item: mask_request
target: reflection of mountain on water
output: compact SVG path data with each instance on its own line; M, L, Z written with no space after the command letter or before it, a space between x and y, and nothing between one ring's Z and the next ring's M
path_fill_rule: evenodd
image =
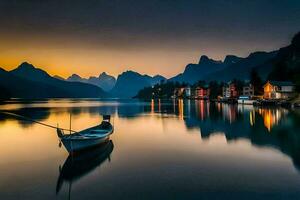
M52 113L59 114L70 114L70 113L74 116L78 116L84 113L88 113L92 116L111 115L113 116L117 114L121 118L132 118L137 117L142 114L150 111L149 103L141 102L137 100L103 100L99 101L95 100L74 100L62 100L57 102L52 100L36 101L35 102L29 101L20 100L11 102L7 102L6 104L2 105L4 109L0 108L0 110L7 111L27 117L37 121L42 121L48 119ZM30 121L26 121L8 115L4 115L0 113L0 123L11 119L15 119L19 121L23 128L26 128L34 123Z
M15 109L17 110L8 111L25 117L29 117L34 120L38 121L42 121L48 119L50 115L50 108L28 108L24 107L26 108ZM28 127L34 123L34 122L26 120L16 118L15 116L11 116L6 114L0 113L0 123L9 120L13 119L17 119L19 124L24 128Z
M229 105L217 103L210 103L198 100L174 100L170 101L156 100L148 102L140 102L135 100L101 101L76 101L72 102L66 102L62 101L62 105L50 102L48 107L48 102L17 102L20 104L15 109L11 109L12 112L29 117L35 120L40 121L48 119L51 114L67 114L71 113L75 116L84 113L88 113L91 115L105 115L103 114L117 115L121 118L134 118L146 113L156 113L155 116L159 118L161 114L167 113L178 116L178 120L182 120L188 129L199 129L202 138L209 138L211 134L218 132L223 133L228 141L243 138L248 139L253 144L257 146L267 146L277 149L291 157L296 167L300 169L300 137L298 133L300 128L300 116L299 111L290 111L278 108L268 109L255 109L251 106L245 106ZM0 124L7 120L13 119L9 116L0 114ZM20 125L26 128L33 122L27 121L19 120ZM38 106L46 106L44 107L36 107Z
M113 142L110 140L105 143L99 146L92 149L89 149L83 152L77 153L79 154L69 155L64 164L62 168L60 168L60 173L57 181L56 192L58 193L60 190L62 186L65 181L69 182L70 184L75 181L78 180L94 170L95 168L99 166L108 159L110 162L110 156L112 152L114 147Z

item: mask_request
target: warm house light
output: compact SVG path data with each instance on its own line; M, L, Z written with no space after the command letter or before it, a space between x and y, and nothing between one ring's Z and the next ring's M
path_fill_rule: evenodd
M269 81L263 86L264 90L264 98L267 99L287 99L293 96L294 88L294 86L292 82L280 81Z
M178 107L179 115L179 119L182 119L183 121L184 112L183 105L183 101L184 100L180 99L178 101Z
M270 110L268 110L264 112L264 117L263 115L264 120L264 124L266 128L267 128L270 133L271 129L271 128L273 124L272 115Z
M201 100L199 101L198 102L200 109L200 113L199 114L201 115L199 116L202 121L205 117L204 106L204 102L205 101Z
M154 103L154 99L151 99L151 113L154 113L154 105L155 107Z
M278 110L275 111L270 109L259 109L259 114L262 115L263 119L264 125L267 129L270 132L273 126L278 124L282 116L282 113Z
M268 83L265 88L265 92L270 92L270 85Z

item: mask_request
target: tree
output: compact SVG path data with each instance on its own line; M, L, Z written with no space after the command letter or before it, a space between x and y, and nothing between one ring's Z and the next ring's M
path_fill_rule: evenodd
M254 89L254 93L257 95L261 95L263 92L263 82L258 73L256 69L254 68L253 67L250 73L250 83L253 85Z
M243 90L244 85L245 87L245 82L241 80L237 79L233 79L235 80L232 80L232 82L235 86L237 91L238 91L238 94L241 94Z
M218 99L216 98L220 95L222 95L222 88L224 84L225 83L220 83L220 84L216 81L212 81L209 83L210 93L210 99Z
M197 86L202 87L203 87L207 84L206 83L204 80L200 80L195 84L196 88Z

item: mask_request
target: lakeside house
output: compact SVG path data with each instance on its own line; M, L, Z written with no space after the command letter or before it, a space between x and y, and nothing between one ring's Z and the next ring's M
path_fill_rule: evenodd
M183 97L184 92L184 88L175 88L174 93L174 97Z
M256 102L257 98L258 99L266 100L263 102L267 102L269 100L286 100L292 97L294 94L295 87L293 83L288 81L282 82L284 81L269 81L263 86L264 92L263 97L253 95L255 94L254 86L251 84L245 85L240 92L237 87L234 83L230 82L226 84L222 88L222 92L221 96L218 96L218 100L225 102L245 104L251 105ZM208 85L204 86L200 86L193 88L189 87L191 86L182 87L174 89L174 94L171 98L182 98L205 99L210 99L210 89Z
M253 99L254 95L254 88L252 84L247 84L249 85L244 86L242 91L242 95L240 97L239 95L238 102L240 104L245 104L252 105L254 101Z
M250 85L247 85L243 87L242 96L249 97L250 98L254 96L254 88L252 84L248 84Z
M224 99L234 99L238 97L238 92L236 87L234 83L230 83L225 85L224 85L222 89L223 94L222 95Z
M190 98L191 96L191 88L189 87L185 87L184 90L185 97Z
M174 94L173 97L176 98L181 98L185 97L186 98L190 98L191 96L191 88L189 87L180 87L182 88L177 88L174 90Z
M195 96L194 94L195 99L209 99L210 91L209 87L206 85L207 86L200 87L196 87L195 90Z
M291 98L294 94L294 85L292 82L286 81L269 81L263 86L264 90L264 96L263 94L264 99L270 100L270 99L274 100L279 99L287 99Z

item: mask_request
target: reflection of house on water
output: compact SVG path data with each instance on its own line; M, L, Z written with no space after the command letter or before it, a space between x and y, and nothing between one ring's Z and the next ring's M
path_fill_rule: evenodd
M257 115L261 117L262 117L264 126L268 131L269 132L271 132L272 127L279 125L280 121L282 121L283 117L284 119L288 113L288 110L281 108L274 109L268 108L260 108L258 109L254 109L249 113L250 125L253 126L255 125L255 120Z
M224 116L221 117L225 120L227 120L231 123L235 121L237 117L237 105L232 105L217 103L210 103L209 101L203 100L178 99L174 99L170 102L166 101L163 101L159 99L156 100L152 99L150 103L150 109L145 108L144 111L150 110L150 113L164 113L173 114L177 115L180 120L184 120L183 119L197 116L198 119L205 120L205 119L210 117L211 112L210 109L213 109L213 112L215 112L214 108L217 104L218 112L220 113Z
M178 111L179 119L183 120L184 118L184 108L183 99L179 99L178 102Z
M164 103L161 104L161 110L163 110L170 114L174 114L178 116L178 120L183 120L184 123L188 130L193 130L198 129L202 139L209 139L210 136L216 133L223 134L228 142L240 139L246 139L253 145L259 147L270 147L279 150L291 158L296 168L300 170L300 116L299 112L291 111L281 108L256 108L252 106L244 105L243 106L209 102L201 100L191 100L188 102L185 100L179 99L177 100L172 100L170 104ZM157 108L154 112L158 112Z
M193 130L198 129L202 139L207 139L215 133L224 134L227 141L231 141L241 139L247 139L252 145L262 147L270 147L279 150L291 158L295 166L300 169L300 134L297 132L300 132L300 117L299 113L280 108L256 108L250 105L235 105L219 103L215 103L201 100L189 100L176 99L169 102L160 103L161 108L159 109L164 113L173 114L177 116L178 120L182 120L187 128L188 129ZM158 103L155 99L151 105L151 112L158 113Z
M69 155L64 164L62 168L60 166L59 171L59 176L57 181L56 192L58 194L62 187L64 182L68 182L70 184L69 187L69 196L71 191L71 186L73 182L78 180L86 175L91 172L106 161L107 160L111 161L110 160L110 156L112 152L114 147L113 142L110 140L101 145L73 155Z
M207 103L195 102L195 109L191 108L191 113L189 118L184 118L184 122L188 130L198 128L202 139L207 139L215 133L224 134L227 141L231 141L241 139L247 139L252 145L262 147L270 147L278 150L287 155L292 159L294 166L300 170L300 114L296 111L291 111L281 108L262 108L256 109L251 106L241 107L223 104L211 103L208 105ZM205 109L205 106L209 106L209 109Z
M272 127L275 125L278 125L282 117L284 117L288 112L287 110L283 109L271 109L269 108L261 109L262 108L258 109L257 113L263 117L264 125L268 130L270 132Z

